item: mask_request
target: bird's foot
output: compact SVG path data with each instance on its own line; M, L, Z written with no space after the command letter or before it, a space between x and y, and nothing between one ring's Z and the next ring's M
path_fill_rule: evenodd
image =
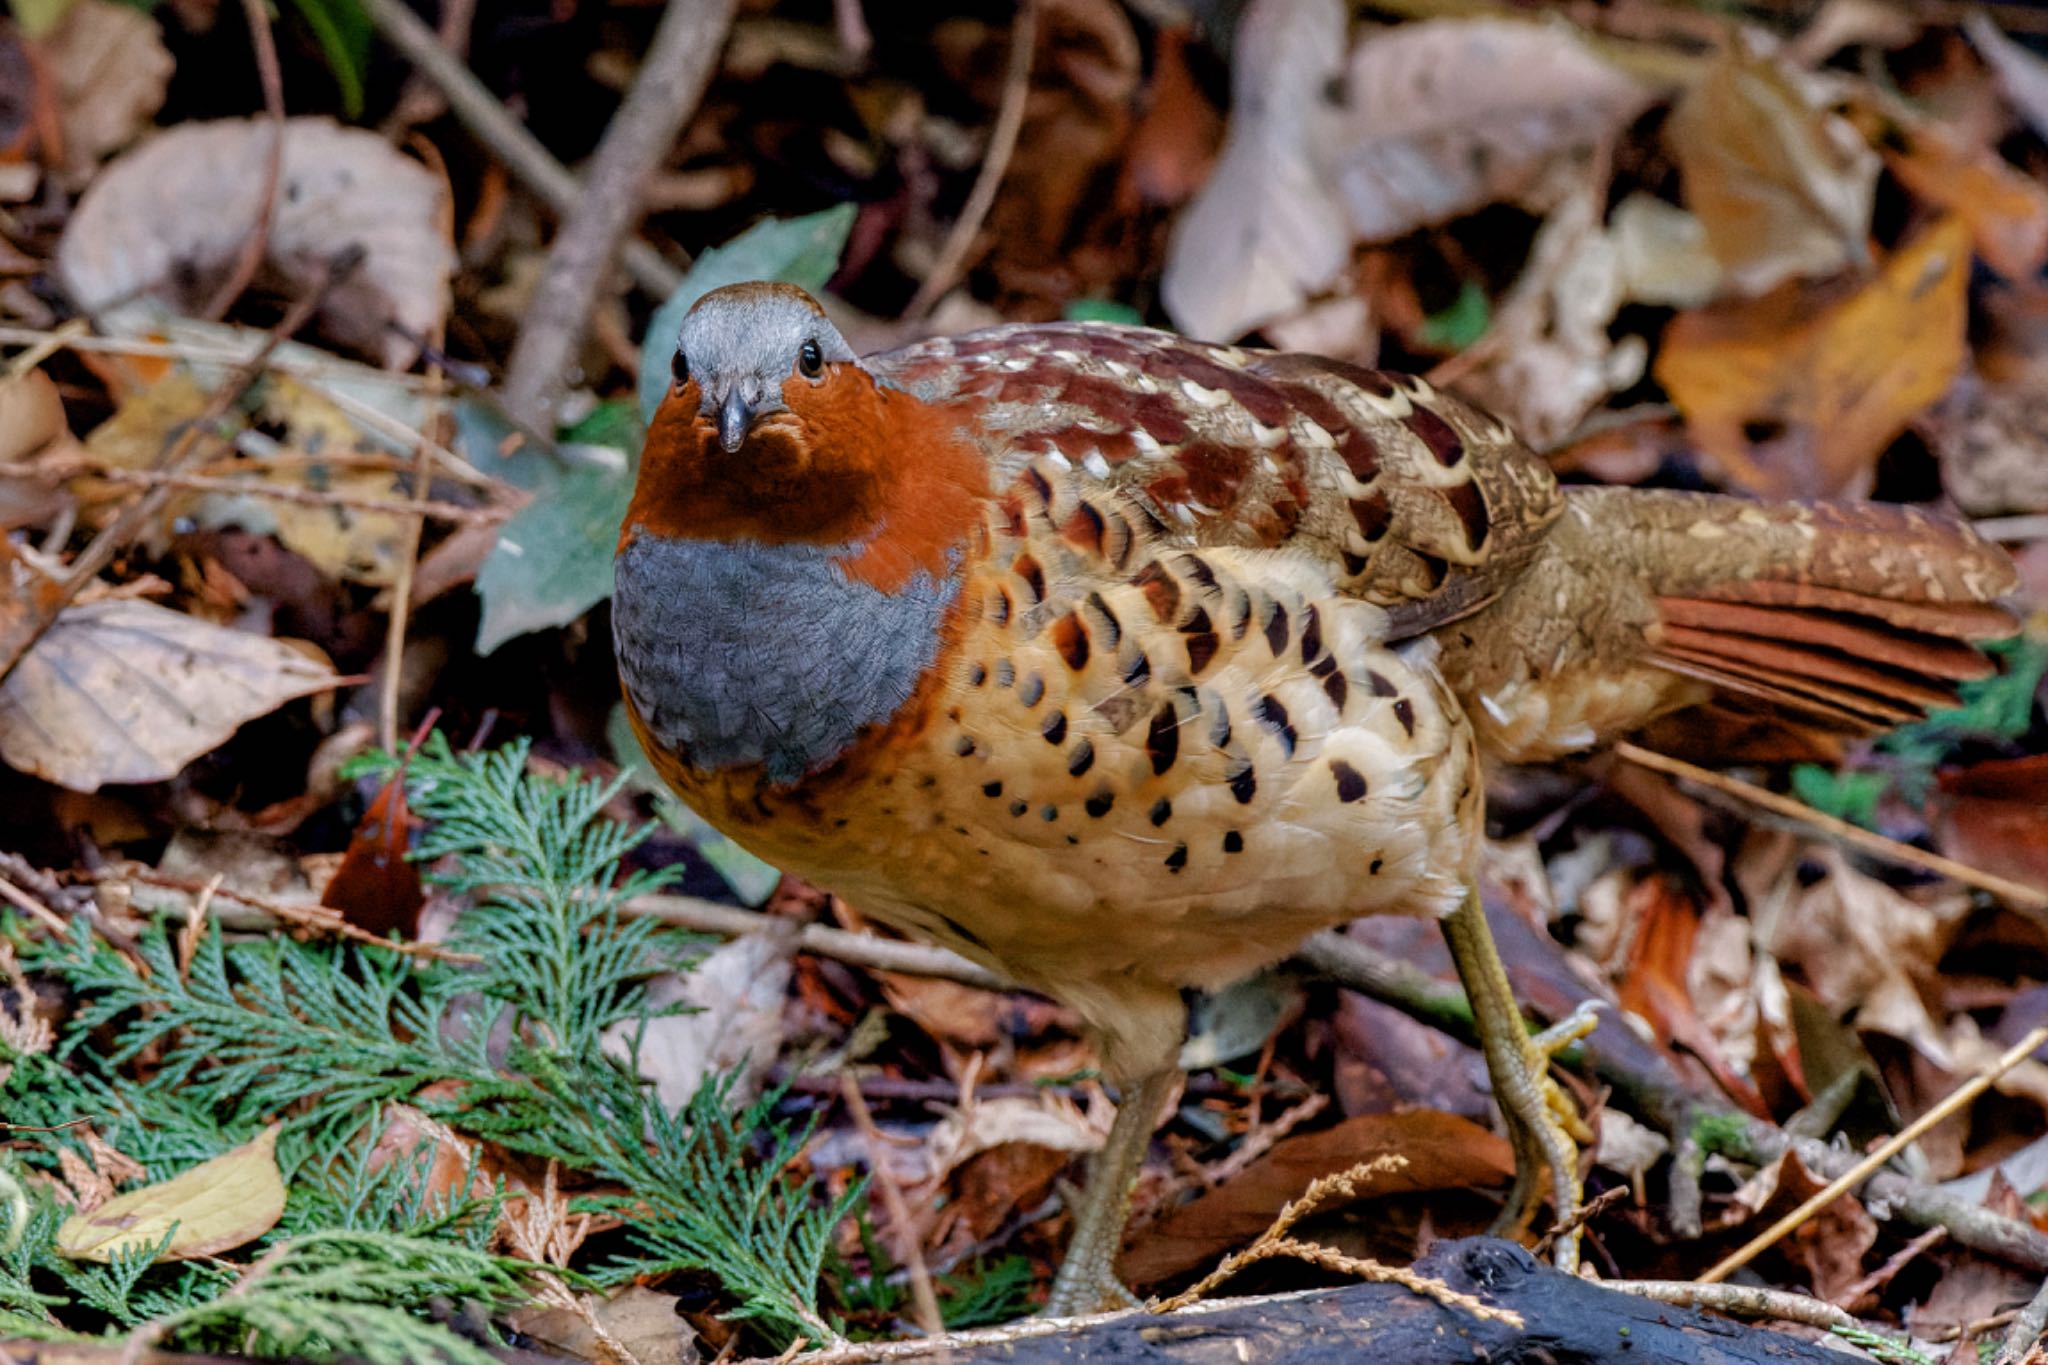
M1071 1317L1124 1310L1139 1306L1140 1300L1116 1278L1112 1267L1105 1264L1083 1265L1071 1255L1058 1272L1041 1315L1050 1318Z
M1578 1174L1578 1150L1593 1138L1570 1095L1548 1072L1555 1054L1588 1036L1598 1025L1596 1001L1583 1002L1568 1018L1532 1036L1515 1021L1522 1042L1519 1047L1500 1049L1514 1054L1520 1066L1495 1064L1491 1049L1488 1058L1516 1157L1516 1178L1493 1229L1495 1233L1526 1231L1541 1201L1540 1186L1546 1167L1551 1177L1551 1194L1560 1228L1572 1223L1582 1203L1582 1189ZM1576 1267L1578 1231L1574 1226L1555 1240L1560 1268Z

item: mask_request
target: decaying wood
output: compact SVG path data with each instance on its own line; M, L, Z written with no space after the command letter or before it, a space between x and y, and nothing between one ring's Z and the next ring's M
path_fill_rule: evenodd
M1679 1365L1741 1365L1745 1362L1840 1362L1841 1353L1793 1337L1630 1296L1563 1274L1506 1241L1478 1238L1442 1243L1412 1269L1521 1317L1523 1326L1472 1318L1394 1284L1364 1284L1310 1293L1211 1302L1163 1316L1140 1310L1089 1319L1039 1320L930 1340L864 1344L803 1357L815 1365L863 1365L868 1362L944 1359L956 1365L1139 1361L1154 1365L1281 1365L1370 1360L1419 1365L1571 1361L1586 1365L1670 1362Z

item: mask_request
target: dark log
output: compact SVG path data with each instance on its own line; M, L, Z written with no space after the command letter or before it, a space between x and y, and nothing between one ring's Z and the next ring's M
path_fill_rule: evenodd
M1412 1269L1523 1318L1522 1327L1473 1317L1397 1285L1369 1283L1303 1294L1220 1302L1166 1315L1137 1312L1060 1324L1036 1323L932 1341L846 1348L811 1358L829 1365L945 1358L954 1365L1068 1365L1072 1362L1142 1362L1146 1365L1348 1365L1362 1361L1400 1362L1404 1365L1607 1365L1758 1365L1791 1362L1840 1365L1842 1353L1783 1334L1635 1297L1563 1274L1516 1245L1495 1239L1475 1238L1442 1243Z

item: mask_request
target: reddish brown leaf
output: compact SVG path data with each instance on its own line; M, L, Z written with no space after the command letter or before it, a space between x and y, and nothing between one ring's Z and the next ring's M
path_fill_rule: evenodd
M342 863L323 894L322 904L339 911L354 926L379 937L396 930L409 939L417 933L418 913L425 899L417 867L406 858L412 821L406 804L402 775L394 775L373 800L352 837Z

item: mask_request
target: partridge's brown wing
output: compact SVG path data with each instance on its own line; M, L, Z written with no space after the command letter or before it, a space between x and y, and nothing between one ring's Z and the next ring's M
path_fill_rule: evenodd
M1394 639L1416 635L1478 610L1494 599L1530 559L1564 504L1548 468L1498 420L1417 380L1314 357L1192 342L1160 331L1103 324L1012 325L867 357L871 372L930 401L957 405L1003 487L1034 461L1056 456L1137 505L1166 536L1196 546L1227 545L1290 550L1320 559L1340 589L1388 609Z

